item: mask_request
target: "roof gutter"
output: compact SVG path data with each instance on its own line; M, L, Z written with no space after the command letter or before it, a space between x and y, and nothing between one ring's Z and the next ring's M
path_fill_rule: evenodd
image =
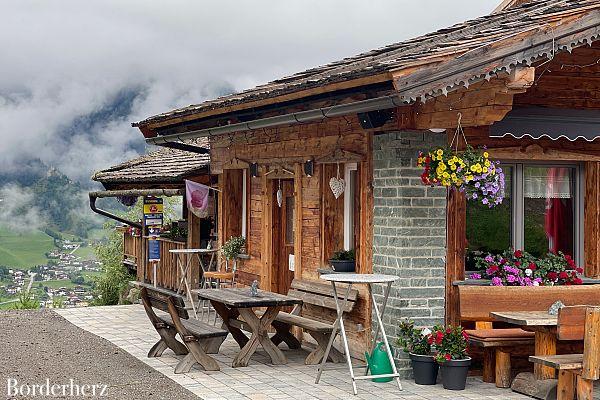
M357 113L367 112L398 107L404 105L398 94L386 96L339 105L292 113L279 116L257 119L252 121L233 124L212 128L208 128L182 133L146 138L146 143L165 146L185 140L203 137L267 128L277 126L312 122Z
M132 190L112 190L92 192L89 193L89 201L91 210L103 216L125 224L135 228L142 229L142 224L128 220L119 216L104 210L97 208L96 201L99 198L126 196L172 196L183 195L183 189L134 189Z

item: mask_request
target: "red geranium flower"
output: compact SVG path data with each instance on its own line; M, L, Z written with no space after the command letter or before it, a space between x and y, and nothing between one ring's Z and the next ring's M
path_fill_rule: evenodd
M448 361L452 360L451 359L451 355L449 354L445 354L445 359Z
M558 276L556 272L549 272L547 275L548 279L552 280L552 281L556 280Z
M514 252L514 256L517 258L521 258L523 256L523 252L521 250L517 250Z
M532 270L533 271L535 271L537 268L536 264L532 262L533 263L530 263L528 268Z
M573 281L573 282L575 285L579 285L583 284L583 280L580 278L575 278Z
M564 271L561 271L558 276L559 276L560 279L566 279L570 276Z
M583 268L579 267L576 269L576 272L581 274L582 273L584 272Z

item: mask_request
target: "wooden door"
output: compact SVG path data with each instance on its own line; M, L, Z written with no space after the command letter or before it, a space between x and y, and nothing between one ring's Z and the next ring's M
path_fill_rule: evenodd
M273 182L273 199L272 203L273 221L273 237L272 241L273 245L272 269L271 274L273 280L272 285L272 290L278 293L287 294L294 276L294 272L290 268L290 263L293 267L295 219L294 216L295 210L294 181L290 179L286 179ZM281 188L281 206L279 205L277 197L277 192Z

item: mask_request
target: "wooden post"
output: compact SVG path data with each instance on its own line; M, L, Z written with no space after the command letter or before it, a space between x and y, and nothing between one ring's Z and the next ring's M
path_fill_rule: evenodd
M497 349L495 352L495 380L496 386L502 388L506 388L510 387L511 381L511 364L510 353L506 352L501 349Z
M360 190L360 217L358 222L360 226L359 240L360 244L358 259L358 273L373 273L372 261L373 257L373 211L374 207L373 186L373 132L367 132L366 149L366 160L358 164L359 181L358 190Z
M560 370L558 373L557 399L558 400L573 400L575 393L575 375L570 371L564 370Z
M188 227L187 248L200 248L200 218L193 214L191 210L188 210L187 217L188 223ZM192 257L190 267L188 270L187 277L188 281L192 289L199 288L200 272L200 268L198 260L196 256L188 255L188 257Z
M263 246L261 254L262 260L261 266L262 270L260 273L261 277L261 288L268 291L272 290L271 274L272 266L272 240L273 236L272 227L272 180L269 180L265 174L267 168L264 168L261 178L262 184L262 212L263 219L262 234Z
M552 333L541 330L535 330L535 355L556 355L556 335ZM556 369L536 363L534 366L534 374L537 379L545 380L546 379L554 379L556 375Z
M600 278L600 181L600 162L585 162L585 187L584 210L584 273L586 277L595 278Z
M456 325L460 324L460 309L458 288L453 286L453 282L459 280L464 280L465 262L466 220L466 199L463 193L456 190L449 190L447 197L447 225L446 229L447 233L446 278L445 298L446 302L445 307L445 318L446 324Z
M296 163L294 166L294 183L295 215L294 250L294 276L300 278L302 277L302 242L303 204L302 200L303 186L303 171L302 164Z

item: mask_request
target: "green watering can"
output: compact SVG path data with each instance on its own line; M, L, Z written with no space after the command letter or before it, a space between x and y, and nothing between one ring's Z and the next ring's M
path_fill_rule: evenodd
M375 348L370 356L369 356L368 352L365 352L365 357L369 367L371 374L376 375L385 374L389 374L393 373L392 367L389 360L388 356L385 350L385 345L383 342L379 342ZM393 380L393 378L376 378L371 380L374 382L388 382Z

